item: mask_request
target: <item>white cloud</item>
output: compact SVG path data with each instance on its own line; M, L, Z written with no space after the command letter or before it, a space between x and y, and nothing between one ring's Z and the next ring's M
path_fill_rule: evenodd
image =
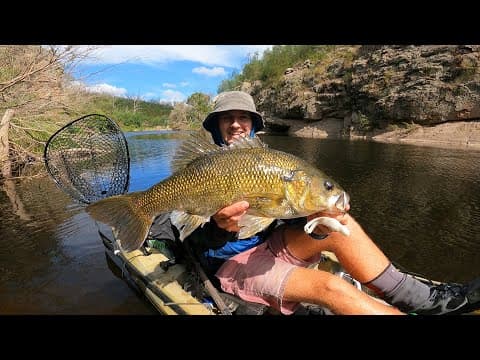
M162 87L166 88L170 88L185 87L189 85L189 82L184 82L180 82L177 86L177 84L169 83L164 83L163 82Z
M123 88L116 87L105 83L101 83L103 84L98 84L90 86L86 86L85 89L90 92L97 93L102 93L120 97L125 97L127 93L127 89Z
M256 52L262 54L265 49L270 49L272 45L114 45L110 46L101 46L92 52L92 56L84 62L99 64L115 64L127 62L143 63L153 65L176 61L190 61L197 62L210 66L221 66L239 68L242 66L245 59Z
M210 77L221 76L226 75L225 69L222 67L217 67L209 68L205 67L201 66L203 67L197 67L191 70L194 73L205 75Z
M172 90L167 90L163 91L161 96L162 96L159 101L165 103L181 102L185 100L186 96L182 93L178 91Z
M76 80L74 80L67 84L67 85L72 87L75 88L79 88L83 90L87 89L86 88L86 86L84 82Z

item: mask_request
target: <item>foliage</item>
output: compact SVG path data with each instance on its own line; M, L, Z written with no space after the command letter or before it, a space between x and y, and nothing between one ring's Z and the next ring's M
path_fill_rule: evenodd
M287 68L301 65L307 59L313 63L321 60L330 52L336 48L332 45L277 45L265 51L261 59L257 52L251 56L248 63L244 66L241 73L232 73L230 78L223 81L218 88L218 92L229 90L238 90L244 81L252 82L256 80L261 80L267 85L271 85L280 80L281 77Z
M171 124L171 128L175 130L180 129L184 127L189 127L188 118L188 114L190 106L184 103L177 103L174 107L169 116L169 123Z
M35 160L41 161L45 143L53 133L68 122L90 113L99 113L112 118L125 130L152 127L168 127L168 117L172 109L172 106L143 101L138 98L128 99L89 93L74 81L71 74L77 64L96 48L92 47L53 46L49 47L35 45L1 45L0 50L0 120L8 110L13 112L8 129L8 144L0 143L0 153L7 151L15 174L20 174L25 165Z
M136 99L121 98L109 95L103 95L97 94L91 98L91 100L85 104L84 113L98 113L112 118L124 131L128 131L140 129L157 128L169 128L168 117L172 109L171 105L149 102Z
M366 115L361 112L359 112L358 116L357 127L358 125L358 130L364 131L368 131L372 130L373 126L373 123L371 119L369 119L367 115Z
M223 80L220 84L218 88L218 93L230 90L239 90L243 81L244 81L244 76L236 71L232 71L229 78Z
M200 128L202 122L212 109L212 103L209 95L197 92L193 94L187 99L186 103L178 103L171 112L169 118L169 122L172 129L184 129L195 130Z
M45 141L53 131L63 125L72 114L78 114L84 99L78 92L77 88L67 81L67 70L65 63L74 64L76 60L84 56L89 48L80 51L72 47L46 47L34 45L12 45L8 46L0 46L0 119L9 110L15 112L9 124L9 151L14 170L18 170L24 164L41 157Z

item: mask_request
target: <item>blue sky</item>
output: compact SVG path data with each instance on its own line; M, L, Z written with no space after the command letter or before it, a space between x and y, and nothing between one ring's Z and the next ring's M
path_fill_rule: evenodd
M233 71L240 72L244 64L248 62L249 57L255 53L263 54L265 49L270 49L272 45L121 45L97 46L89 57L77 65L73 74L89 91L106 93L124 97L138 97L147 101L175 102L184 101L194 92L206 93L212 96L216 95L219 84L225 79L230 77Z

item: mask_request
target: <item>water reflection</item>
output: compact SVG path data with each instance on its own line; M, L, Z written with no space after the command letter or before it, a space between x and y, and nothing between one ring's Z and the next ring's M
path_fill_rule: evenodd
M84 206L73 202L71 198L58 189L50 178L44 177L15 183L16 198L21 201L24 209L29 216L29 220L24 220L17 215L4 191L0 191L0 206L2 221L0 221L0 314L155 314L150 304L137 296L124 282L119 280L106 266L104 247L97 234L97 226L83 210Z
M274 137L263 137L271 147L291 152L311 162L338 181L351 195L351 212L380 246L393 260L409 269L441 280L466 281L480 274L480 153L461 150L445 149L356 141L302 139Z

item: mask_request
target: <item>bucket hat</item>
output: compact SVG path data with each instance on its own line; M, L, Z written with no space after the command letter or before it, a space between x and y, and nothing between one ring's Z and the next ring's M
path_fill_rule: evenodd
M255 132L264 128L264 120L260 113L257 112L253 98L248 93L240 91L227 91L219 94L214 100L214 107L213 111L209 113L203 122L203 127L210 132L213 133L217 125L217 117L219 113L231 110L239 110L248 111L252 117L252 124Z

